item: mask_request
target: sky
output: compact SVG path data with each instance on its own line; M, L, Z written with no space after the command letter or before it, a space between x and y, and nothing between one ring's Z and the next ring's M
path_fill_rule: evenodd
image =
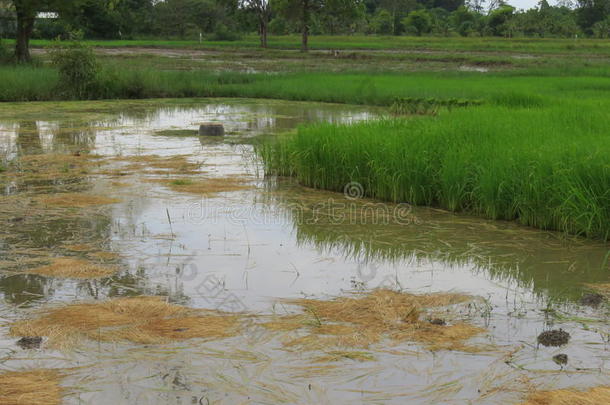
M518 9L527 9L532 8L536 6L538 2L538 0L508 0L507 2Z
M505 0L507 3L517 8L518 9L528 9L533 8L537 5L540 0ZM550 5L554 6L557 4L557 0L547 0Z

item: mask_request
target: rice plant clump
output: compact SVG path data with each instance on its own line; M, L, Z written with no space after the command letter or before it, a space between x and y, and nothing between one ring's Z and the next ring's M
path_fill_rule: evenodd
M297 133L269 141L258 149L263 158L267 174L296 177L301 184L315 188L343 191L346 184L355 182L361 184L364 196L390 201L437 207L452 211L469 213L492 219L515 220L522 224L546 230L557 230L572 234L605 240L610 239L610 167L607 156L610 145L610 128L605 116L606 107L600 103L574 102L547 108L520 108L492 106L459 109L433 117L388 119L348 125L325 124L299 128Z

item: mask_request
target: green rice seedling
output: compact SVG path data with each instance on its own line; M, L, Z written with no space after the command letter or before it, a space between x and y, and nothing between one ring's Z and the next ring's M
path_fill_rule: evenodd
M610 148L610 129L605 116L607 104L595 102L567 102L548 108L511 108L493 105L467 108L441 113L434 117L392 119L348 125L325 124L301 128L294 134L270 141L258 149L265 163L267 173L295 177L303 184L311 187L339 191L348 183L357 182L362 185L366 196L391 201L438 207L458 212L465 212L493 219L515 220L525 225L606 240L610 238L610 167L606 155Z

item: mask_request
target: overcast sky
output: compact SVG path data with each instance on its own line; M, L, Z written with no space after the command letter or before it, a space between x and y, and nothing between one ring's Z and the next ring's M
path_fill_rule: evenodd
M540 0L505 0L507 3L517 8L518 9L527 9L532 8L536 6ZM549 4L553 6L557 4L557 0L547 0Z
M532 8L536 6L539 0L509 0L506 2L518 9L527 9ZM549 1L549 4L554 5L556 1Z

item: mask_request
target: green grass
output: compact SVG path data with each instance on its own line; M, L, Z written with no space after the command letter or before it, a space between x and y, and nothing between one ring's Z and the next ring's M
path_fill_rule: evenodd
M501 72L484 74L468 72L369 73L365 72L347 73L287 73L271 75L232 72L190 71L165 71L149 69L133 70L107 64L98 77L97 84L89 93L88 99L119 99L202 97L233 97L266 98L389 106L398 98L451 100L455 99L506 105L539 106L552 103L557 97L596 98L605 99L610 88L610 68L553 69ZM0 101L31 101L59 100L66 95L56 91L58 81L57 71L49 67L32 68L5 66L0 68Z
M551 107L519 108L500 106L473 107L441 114L433 118L389 119L353 125L321 125L299 129L297 133L266 144L260 149L268 173L296 177L300 183L311 187L340 191L350 182L361 183L368 197L391 201L438 207L457 212L465 212L493 219L515 220L525 225L606 240L610 239L610 162L607 155L610 150L610 124L607 119L608 103L592 102L561 102Z
M426 50L478 51L553 53L561 52L579 54L589 52L610 55L610 44L607 40L599 39L516 38L485 37L481 38L445 37L424 37L360 35L347 36L342 34L337 36L310 36L310 47L314 49L363 49L376 50L393 49ZM254 35L247 35L242 39L235 41L204 41L200 44L196 38L180 40L141 39L133 40L91 40L86 42L94 46L107 47L152 47L218 49L231 48L259 48L259 38ZM269 47L279 49L291 49L298 50L300 46L300 35L275 36L271 35L269 39ZM50 45L53 41L45 40L32 40L32 46L39 47ZM12 45L13 41L5 40L5 44Z

